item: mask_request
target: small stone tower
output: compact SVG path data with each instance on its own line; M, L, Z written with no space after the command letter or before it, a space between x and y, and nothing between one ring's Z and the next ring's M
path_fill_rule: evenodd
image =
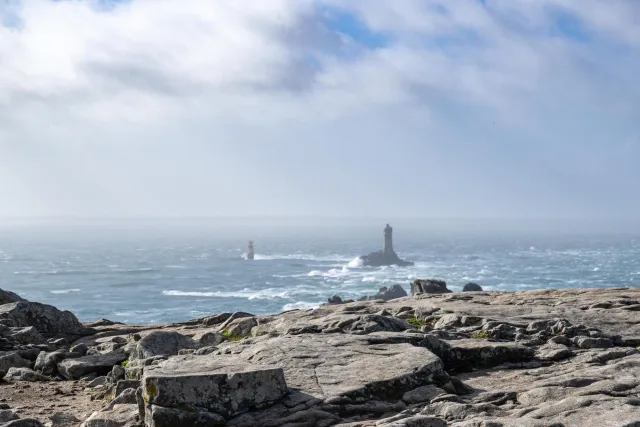
M254 248L253 241L249 241L248 247L247 258L249 260L254 260L255 255L254 252Z
M389 224L387 224L384 230L384 241L383 250L384 254L389 255L394 253L393 247L392 236L393 229L392 228Z

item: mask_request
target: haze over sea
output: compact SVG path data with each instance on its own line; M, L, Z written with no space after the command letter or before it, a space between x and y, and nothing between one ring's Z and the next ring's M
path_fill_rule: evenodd
M579 288L640 286L640 237L620 230L580 228L570 222L549 227L538 224L510 224L503 222L448 223L423 220L397 220L393 222L395 249L401 257L416 262L412 267L366 268L361 266L356 257L381 247L384 220L351 221L339 220L244 220L109 221L73 221L9 222L0 227L0 287L14 291L28 299L71 310L84 322L101 318L132 323L174 322L225 311L245 311L258 314L316 307L334 293L348 299L374 294L379 287L399 283L408 291L413 278L442 278L452 291L459 291L466 282L476 282L486 290L514 291L547 288ZM256 261L245 261L246 243L251 239L256 243Z

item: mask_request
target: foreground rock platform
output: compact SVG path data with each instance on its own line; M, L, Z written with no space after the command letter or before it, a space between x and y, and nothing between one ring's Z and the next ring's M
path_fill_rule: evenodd
M172 325L126 325L105 321L82 325L70 313L16 299L15 294L0 292L8 302L0 307L4 351L0 351L0 367L7 376L0 383L0 426L166 427L170 426L303 427L309 426L376 427L560 427L587 426L628 427L640 425L640 289L549 290L509 293L498 292L422 293L439 282L424 280L415 295L386 301L373 300L325 305L316 309L291 311L275 315L254 316L249 313L221 313ZM20 313L37 313L35 318Z

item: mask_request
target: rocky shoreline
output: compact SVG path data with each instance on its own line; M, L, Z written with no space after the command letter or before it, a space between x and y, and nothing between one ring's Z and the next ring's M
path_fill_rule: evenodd
M104 320L83 325L72 314L47 305L26 301L11 292L0 291L0 368L0 427L133 427L220 426L251 427L324 427L562 427L581 426L640 427L640 290L630 288L446 293L438 281L415 281L411 286L413 295L389 300L375 299L353 302L334 301L319 308L257 316L242 312L217 314L171 325L124 325Z

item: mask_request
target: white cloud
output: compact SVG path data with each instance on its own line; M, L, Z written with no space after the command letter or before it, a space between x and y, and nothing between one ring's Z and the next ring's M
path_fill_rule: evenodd
M250 2L195 0L131 0L104 12L89 1L22 0L18 10L0 12L20 17L22 26L0 26L0 170L0 214L152 214L232 214L254 209L256 213L367 213L379 204L378 190L401 191L389 200L397 205L390 213L410 210L415 191L441 195L439 205L422 201L419 214L455 215L464 199L489 216L504 211L519 214L509 201L517 197L546 213L591 202L570 184L571 199L552 185L553 177L581 145L575 140L577 133L592 139L589 151L576 156L599 158L598 151L638 133L631 128L640 96L638 47L640 6L632 0L598 1L543 0L469 0L425 1L411 0L274 0ZM389 38L385 46L369 46L367 39L339 32L328 19L333 8L353 12L371 30ZM488 140L484 149L496 172L489 173L471 157L463 164L455 149L480 150L479 138ZM525 160L510 151L509 144L525 145L539 142L539 157ZM577 21L588 39L572 36L557 22L561 12ZM576 128L588 117L599 117L602 123L587 122L589 128L617 127L606 136ZM419 167L422 155L438 166L412 176L401 169ZM505 175L514 167L505 162L520 162L521 176L506 186ZM394 175L379 175L396 146ZM539 179L534 162L548 162L549 177ZM455 168L465 169L465 176L448 177L440 186L435 181ZM592 169L571 166L588 181L597 179ZM359 194L338 187L362 180ZM562 146L560 157L544 156L555 146Z

